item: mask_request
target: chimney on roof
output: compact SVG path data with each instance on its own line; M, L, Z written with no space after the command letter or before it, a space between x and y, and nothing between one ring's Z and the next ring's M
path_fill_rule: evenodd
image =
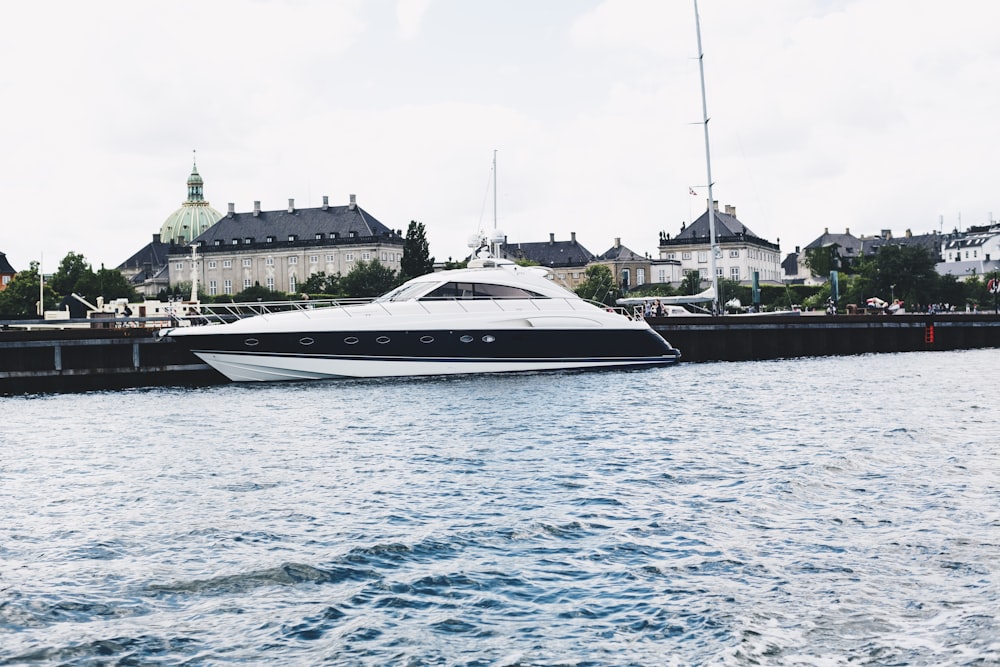
M294 213L294 199L289 197L288 202L288 208L287 212L290 213Z
M891 230L887 229L883 229L881 232L881 235L883 239L890 239L892 238L892 234Z
M328 200L328 196L325 194L322 198L322 210L327 210L329 206Z
M357 206L356 200L356 196L355 194L351 194L349 200L350 200L349 207L347 207L351 210L355 210Z
M912 237L912 233L911 229L906 229L905 232L905 236L906 238L910 238Z
M229 203L228 204L228 212L227 217L232 218L234 217L235 211L235 203L231 202Z
M800 254L801 250L800 251L800 246L795 246L795 254Z
M830 234L829 233L828 227L824 227L824 235Z
M554 233L550 233L550 235L549 244L552 245L555 243L555 235Z
M719 204L718 200L713 200L712 203L712 207L717 213L719 209Z
M845 233L846 235L850 235L850 230L848 226L846 229L845 227Z
M254 205L253 216L257 218L260 214L260 203L259 199L254 201Z
M730 205L726 205L725 208L725 213L735 218L736 216L736 211L735 207Z
M615 237L614 240L614 248L618 249L619 248L621 247L620 237Z
M571 244L575 245L576 243L576 234L575 232L571 232Z
M153 233L153 242L156 243L160 243L161 241L161 236L159 233L155 233L154 235Z

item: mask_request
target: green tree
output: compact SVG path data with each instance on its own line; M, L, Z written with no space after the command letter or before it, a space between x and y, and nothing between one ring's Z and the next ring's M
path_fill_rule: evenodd
M607 305L613 305L619 293L610 268L602 264L593 264L585 269L585 279L581 285L574 290L577 295L583 298L603 303Z
M328 275L324 272L320 271L311 275L306 281L301 284L300 288L303 293L311 294L340 295L340 274Z
M434 268L434 258L429 256L429 247L424 224L411 220L407 230L400 267L400 273L403 281L433 272Z
M901 299L906 303L928 303L936 300L940 281L935 268L935 260L925 248L916 246L885 245L879 248L874 256L865 258L859 262L857 292L850 295L860 304L866 299L873 296L886 300L893 298Z
M102 266L95 275L96 290L93 294L94 298L98 295L103 296L107 300L111 300L121 298L125 298L134 303L139 297L135 290L121 272L115 269L107 269Z
M692 295L702 291L701 286L702 280L698 271L694 270L685 271L684 277L679 287L680 294L685 295Z
M376 258L369 262L358 261L348 274L340 279L340 285L345 295L354 298L379 296L399 284L395 271L381 264Z
M96 303L97 297L102 297L107 301L120 298L125 298L133 302L138 296L133 288L119 271L102 267L95 273L84 256L71 251L63 259L50 281L53 291L61 297L76 293L91 303Z
M233 301L239 303L245 302L268 301L273 301L278 299L283 295L262 286L257 281L253 286L245 289L233 296Z
M52 276L49 282L55 292L63 297L75 292L80 293L77 289L78 283L85 286L92 284L94 273L91 266L83 255L70 251L61 261L57 270Z
M38 311L38 305L40 290L39 266L38 262L31 262L29 269L20 272L15 275L4 290L0 292L0 319L31 319L40 318ZM44 297L44 310L54 310L58 302L58 296L47 282L42 290Z
M832 244L828 246L806 249L803 254L803 262L810 270L813 276L822 277L829 276L830 272L835 270L847 273L851 272L851 267L849 262L844 261L841 255L841 247L837 244Z

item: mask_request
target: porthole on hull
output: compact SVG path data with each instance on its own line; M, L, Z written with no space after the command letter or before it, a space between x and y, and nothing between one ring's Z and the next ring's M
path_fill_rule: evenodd
M351 336L344 339L344 342L349 345L353 345L358 343L359 339L356 337Z
M245 339L245 345L252 347L258 345L260 341L258 339L254 338L247 338L249 339Z
M304 337L299 340L300 345L308 346L314 344L314 339L310 337Z
M386 336L381 336L377 338L376 337L376 342L380 344L386 344L390 342L390 338Z
M474 337L470 335L464 335L460 337L460 341L464 343L471 343L474 339Z
M485 343L490 343L495 342L496 338L492 335L484 335L481 340Z
M423 336L420 338L420 342L425 343L432 343L435 339L431 336Z

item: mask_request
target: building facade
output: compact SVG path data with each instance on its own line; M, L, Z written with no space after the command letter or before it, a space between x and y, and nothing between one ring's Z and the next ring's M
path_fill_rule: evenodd
M184 248L175 245L169 256L169 279L171 287L196 283L200 291L210 296L231 295L258 285L272 291L296 293L310 276L320 272L330 275L347 275L358 261L377 260L389 269L399 271L405 239L400 231L390 229L360 207L352 193L349 205L331 206L326 195L321 207L298 209L290 198L286 210L262 211L257 200L252 212L236 213L234 204L229 204L228 213Z
M716 271L718 278L751 285L755 271L760 283L781 284L783 275L779 245L759 237L737 219L735 207L727 205L724 212L718 210L718 202L713 202L717 246L720 254L716 257ZM660 260L677 260L682 275L695 270L703 281L711 281L710 270L711 235L709 210L690 225L684 226L674 239L667 234L661 234L659 245Z
M7 259L5 253L0 252L0 291L5 290L10 281L13 279L17 272L13 268Z
M613 246L593 260L592 264L602 264L608 267L618 286L624 293L652 282L651 278L652 270L652 260L648 257L641 255L622 245L620 237L615 237Z
M594 255L576 240L576 232L571 232L570 240L566 241L556 241L554 233L550 233L548 242L522 242L510 244L506 240L499 248L499 257L513 261L527 260L549 268L558 282L573 291L586 279L585 273L587 265L594 259Z
M995 275L1000 269L1000 224L995 223L988 226L971 227L965 232L957 232L945 235L938 235L940 258L935 270L941 275L953 275L960 280L968 280L976 276Z

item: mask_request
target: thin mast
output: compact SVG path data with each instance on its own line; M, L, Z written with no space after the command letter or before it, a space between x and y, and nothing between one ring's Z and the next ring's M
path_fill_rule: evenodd
M697 0L694 0L694 7L696 23L699 68L700 74L703 114L703 122L705 143L708 197L708 206L710 233L710 268L713 291L713 313L718 313L718 279L716 265L716 257L717 253L713 190L713 183L711 170L707 102L699 15Z
M498 229L497 228L497 164L496 159L497 153L497 149L494 149L493 162L493 206L494 230Z

